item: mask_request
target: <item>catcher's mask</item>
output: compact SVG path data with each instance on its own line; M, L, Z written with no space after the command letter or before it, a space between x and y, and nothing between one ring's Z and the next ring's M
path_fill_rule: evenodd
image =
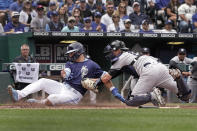
M67 60L74 62L79 58L79 56L85 52L84 48L82 44L78 42L75 42L67 46L67 50L66 54ZM69 54L72 53L74 52L74 53L70 58Z
M110 45L107 45L104 49L104 53L107 60L109 60L112 64L116 62L119 58L119 57L121 54L117 56L116 57L113 53L113 51L119 50L117 49L121 49L123 51L127 51L130 49L126 48L126 47L124 42L122 41L117 40L113 41Z

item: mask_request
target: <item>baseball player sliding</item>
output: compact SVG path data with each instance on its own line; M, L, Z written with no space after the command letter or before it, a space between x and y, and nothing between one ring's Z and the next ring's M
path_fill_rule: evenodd
M67 47L68 62L65 65L65 70L61 72L61 74L65 79L65 83L61 83L53 80L43 78L27 86L22 90L16 90L12 87L8 87L8 92L10 95L13 101L17 102L28 95L39 91L42 90L49 94L49 95L46 99L40 100L32 99L26 100L29 102L34 102L48 105L67 104L78 104L84 95L86 93L87 89L83 88L81 84L81 80L86 77L91 78L100 78L103 73L103 72L98 64L97 64L93 61L89 59L86 59L84 53L84 48L82 44L78 42L74 42Z
M108 83L111 79L117 76L121 73L124 72L132 74L136 74L135 73L136 70L138 77L139 75L139 79L133 89L131 94L129 98L125 100L119 93L117 89L112 85L108 85L108 87L118 99L125 103L129 106L138 106L151 102L156 106L164 106L165 102L163 98L159 89L152 87L158 87L165 88L171 91L176 94L177 94L178 98L184 101L188 102L189 99L191 95L191 92L185 84L182 79L181 74L179 70L175 69L169 71L165 65L161 63L158 62L154 57L145 55L139 56L137 56L128 52L128 48L125 47L125 43L122 41L116 40L111 43L111 44L106 46L104 50L107 59L110 60L112 65L109 71L103 75L101 77L94 85L95 86L99 83L104 83L104 84Z

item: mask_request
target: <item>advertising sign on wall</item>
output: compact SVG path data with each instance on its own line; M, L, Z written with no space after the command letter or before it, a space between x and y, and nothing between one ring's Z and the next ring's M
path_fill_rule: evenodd
M52 45L50 44L35 44L36 48L36 52L35 56L36 60L40 63L51 63L52 61Z

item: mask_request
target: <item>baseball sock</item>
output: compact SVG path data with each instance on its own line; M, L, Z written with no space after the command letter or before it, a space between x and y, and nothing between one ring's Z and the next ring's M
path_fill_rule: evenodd
M110 90L113 96L114 96L118 99L124 103L125 103L125 99L122 97L118 91L118 89L113 86L113 87L110 88Z

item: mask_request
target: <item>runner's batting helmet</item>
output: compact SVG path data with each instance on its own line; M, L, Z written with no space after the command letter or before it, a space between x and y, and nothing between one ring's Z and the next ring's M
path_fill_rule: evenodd
M84 53L85 52L84 48L82 44L78 42L75 42L67 46L67 50L66 55L68 58L68 60L73 62L77 60L75 59L78 59L80 55ZM75 52L73 53L75 54L70 57L69 54L71 53Z

